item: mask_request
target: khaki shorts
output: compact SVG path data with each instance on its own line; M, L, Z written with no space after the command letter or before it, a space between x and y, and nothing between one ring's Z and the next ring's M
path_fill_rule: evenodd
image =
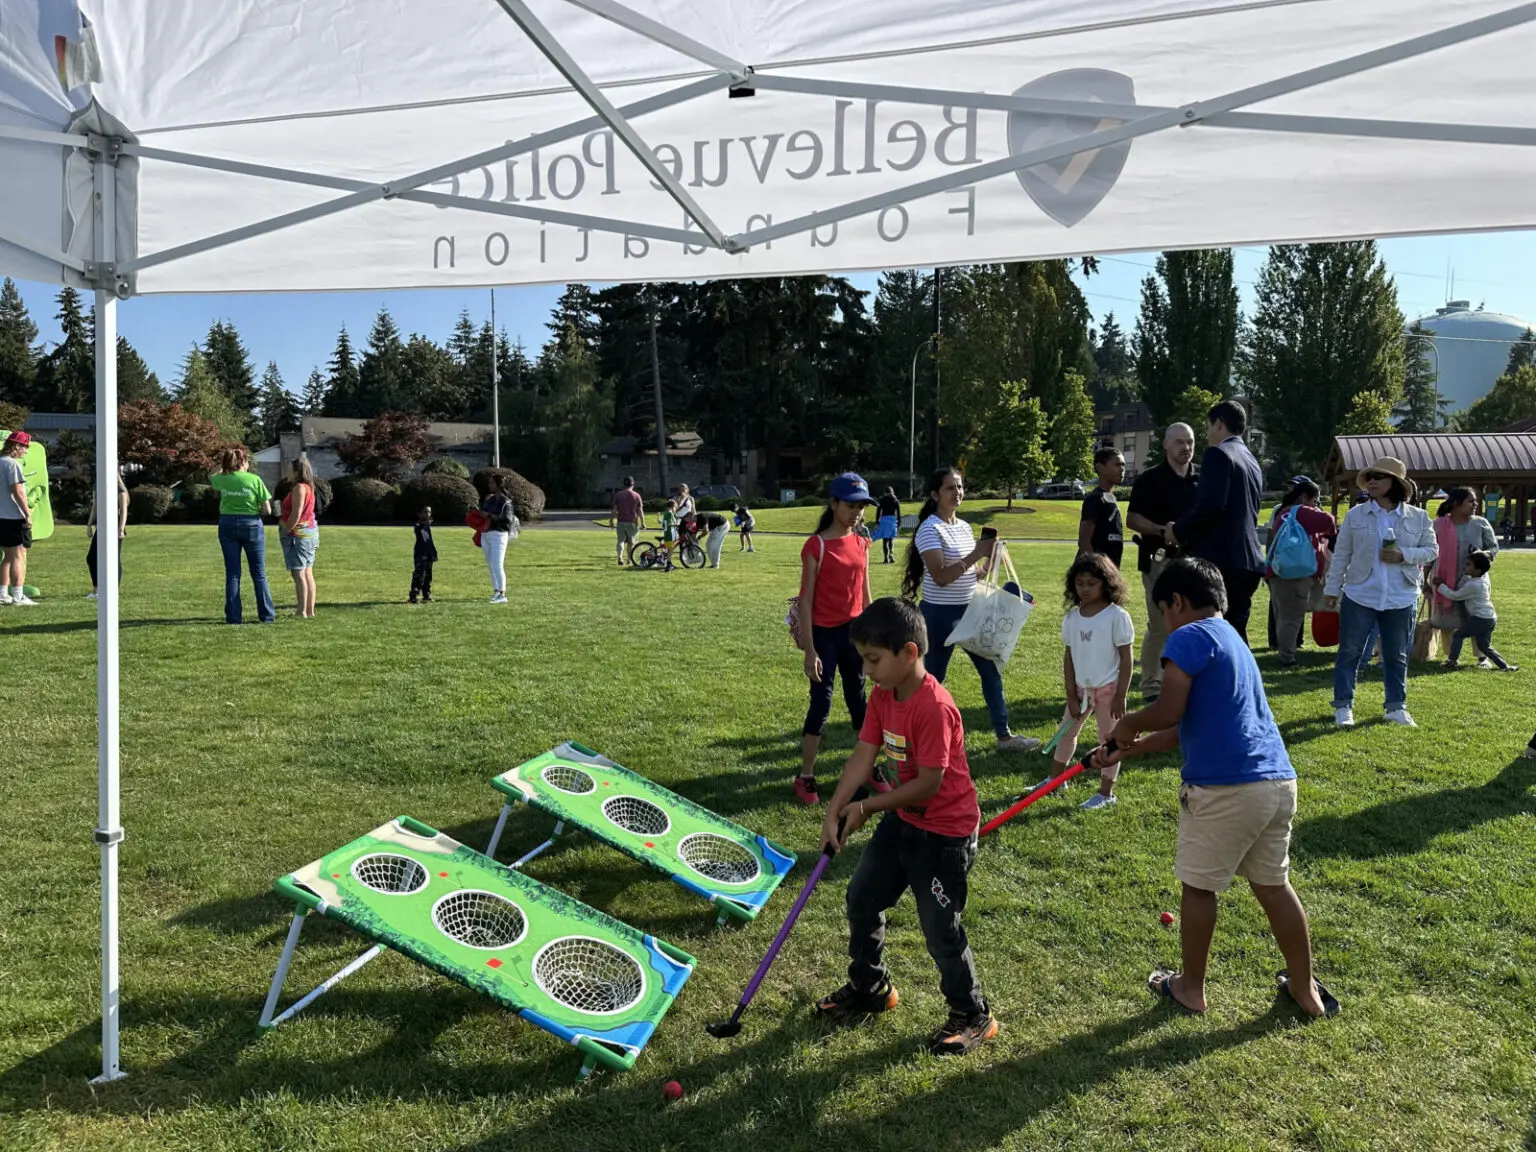
M636 541L639 530L639 524L632 522L616 522L617 543L621 545L632 546Z
M1281 886L1288 882L1289 866L1288 853L1292 821L1296 807L1296 780L1263 780L1239 785L1203 786L1186 784L1181 787L1176 874L1181 882L1195 888L1216 892L1226 891L1236 874L1262 886Z

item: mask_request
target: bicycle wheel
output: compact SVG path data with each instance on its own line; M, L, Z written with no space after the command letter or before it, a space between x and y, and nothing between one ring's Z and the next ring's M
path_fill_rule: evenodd
M702 568L707 560L704 550L695 542L689 541L681 544L679 548L679 560L683 567L693 569Z
M649 570L661 564L661 557L659 547L653 542L648 542L636 547L633 556L635 566L642 570Z

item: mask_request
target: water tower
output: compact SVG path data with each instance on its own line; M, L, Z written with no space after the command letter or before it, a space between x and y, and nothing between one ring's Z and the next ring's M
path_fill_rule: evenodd
M1431 315L1420 318L1418 323L1436 336L1435 348L1438 355L1439 391L1450 403L1450 411L1464 410L1490 391L1496 379L1503 374L1513 343L1520 340L1531 325L1525 320L1479 308L1473 309L1468 300L1450 301ZM1431 364L1435 364L1435 353L1430 353Z

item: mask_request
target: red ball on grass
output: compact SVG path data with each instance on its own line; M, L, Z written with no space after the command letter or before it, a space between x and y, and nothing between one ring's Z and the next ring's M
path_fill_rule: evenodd
M1162 924L1167 925L1173 925L1176 919L1173 913L1169 911L1163 911L1159 918Z
M663 1095L665 1100L669 1102L673 1102L681 1098L683 1094L683 1089L679 1082L675 1080L670 1080L663 1085Z

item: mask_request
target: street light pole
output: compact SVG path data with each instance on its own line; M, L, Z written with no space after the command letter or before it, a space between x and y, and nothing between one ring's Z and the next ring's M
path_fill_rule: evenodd
M909 499L915 498L916 488L915 463L915 413L916 367L917 360L923 349L934 343L931 336L915 348L911 361L911 383L909 425Z
M501 465L499 407L499 376L498 351L495 324L495 300L493 287L490 291L490 314L492 333L491 354L493 401L493 466L499 469Z

